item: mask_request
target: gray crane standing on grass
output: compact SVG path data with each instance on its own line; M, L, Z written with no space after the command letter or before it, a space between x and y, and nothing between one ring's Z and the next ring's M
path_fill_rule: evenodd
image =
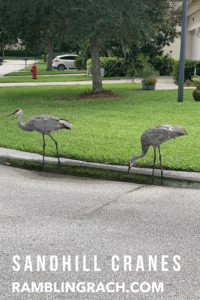
M54 116L50 115L36 115L31 117L24 123L22 123L23 112L22 109L16 109L14 112L7 116L8 117L15 114L19 115L18 120L18 125L22 130L27 131L36 131L42 134L43 136L43 171L44 169L44 164L45 144L45 140L44 136L45 134L51 137L51 138L54 142L56 146L58 161L58 166L60 169L60 162L58 150L58 144L56 140L51 136L50 132L55 131L62 129L67 129L71 130L72 128L72 124L68 121L64 119L60 119Z
M172 138L176 139L175 138L183 135L187 135L187 132L182 128L176 125L167 125L163 124L165 125L160 125L147 130L143 133L141 137L142 153L139 155L134 156L129 160L129 164L128 173L129 173L131 167L132 167L136 160L145 156L147 152L149 147L152 146L154 147L154 160L152 176L152 181L154 178L154 171L156 159L156 149L157 147L159 151L159 155L161 170L161 180L163 180L163 172L161 159L160 146L163 143L171 139Z

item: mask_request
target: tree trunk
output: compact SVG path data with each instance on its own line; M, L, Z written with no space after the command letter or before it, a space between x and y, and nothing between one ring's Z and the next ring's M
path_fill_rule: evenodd
M48 54L49 54L48 58L47 69L46 71L52 71L52 67L53 53L53 41L51 39L47 39L46 41L48 46Z
M93 93L98 93L103 91L101 76L100 67L99 51L98 46L98 37L95 35L89 38L90 42L90 46L92 65L92 69L93 87Z

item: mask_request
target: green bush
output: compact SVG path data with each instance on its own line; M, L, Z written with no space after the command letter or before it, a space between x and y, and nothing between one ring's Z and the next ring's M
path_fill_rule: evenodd
M194 70L196 66L196 74L199 74L200 76L200 61L188 60L187 58L185 61L185 68L184 77L184 81L189 80L191 80L191 78L194 74ZM179 61L176 61L174 65L173 72L172 74L175 81L176 82L178 82L179 78Z
M144 85L151 86L155 85L157 81L156 78L151 78L153 77L147 78L149 77L145 78L144 78L143 82L146 84Z
M81 49L83 49L79 51L79 55L76 58L74 64L77 70L86 70L87 68L87 60L91 58L90 50L90 46L89 39L86 39L81 45Z
M42 61L43 59L45 63L46 61L46 54L43 54L41 55Z
M149 56L144 56L144 54L140 54L137 58L136 62L135 63L135 72L134 77L149 78L147 79L154 78L159 75L159 72L155 70L154 66L150 63L150 59Z
M100 67L103 68L104 68L104 76L107 77L113 77L130 75L131 77L134 73L134 66L133 62L129 61L125 61L123 58L111 57L100 57ZM87 62L87 64L90 68L90 71L92 75L92 62L90 58Z
M82 55L78 55L75 60L74 63L75 68L78 70L83 70L87 69L87 60L85 60L85 59Z
M133 60L132 61L128 61L126 62L127 64L127 69L126 76L130 76L133 77L135 73L136 69L135 71L135 64Z
M161 76L166 75L170 75L173 71L174 65L176 61L177 60L172 57L168 56L156 56L151 62L154 67L159 73Z
M198 75L195 75L191 76L191 81L195 82L198 81L199 81L200 77Z

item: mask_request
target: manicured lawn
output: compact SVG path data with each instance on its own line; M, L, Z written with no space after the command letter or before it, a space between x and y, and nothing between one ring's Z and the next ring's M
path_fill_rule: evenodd
M9 82L63 82L67 81L92 80L92 79L87 77L87 75L83 75L69 76L71 75L65 76L44 76L38 76L38 78L34 80L32 78L32 74L28 75L30 76L17 76L0 78L0 82L6 83Z
M46 71L47 67L46 62L45 64L43 60L40 60L36 63L37 67L37 74L40 75L49 75L70 74L76 74L87 73L87 71L85 70L76 70L70 69L68 72L67 70L63 71L59 71L56 69L51 70L53 71ZM30 65L29 67L22 69L18 72L14 72L6 74L5 76L10 76L27 75L31 75L30 69L31 69ZM26 62L29 63L29 62L30 61ZM19 72L22 71L24 72Z
M37 68L37 74L40 75L57 75L59 76L61 74L81 74L88 73L84 70L82 70L80 71L71 69L68 71L69 70L61 71L56 70L58 69L54 69L51 71L41 70ZM5 76L29 76L33 73L30 72L31 66L29 66L29 67L25 69L28 71L23 71L13 72L5 74Z
M139 84L126 83L128 84L106 85L105 89L112 89L115 93L123 95L123 98L107 98L76 101L71 101L59 100L59 98L77 96L82 92L87 91L91 86L46 86L24 87L8 87L0 89L0 116L1 120L0 131L0 146L38 153L42 154L42 135L36 132L26 132L21 130L17 124L17 116L5 117L16 109L20 107L24 112L23 122L33 115L40 114L51 114L71 121L73 125L72 131L62 130L52 133L53 137L58 141L60 155L63 157L103 163L120 164L127 164L131 156L141 153L140 137L144 131L154 126L161 124L173 124L181 126L188 132L188 136L179 137L174 140L173 139L161 145L161 149L164 169L189 170L200 171L200 128L199 123L200 109L199 104L192 99L192 90L184 90L184 103L177 103L177 90L155 91L147 91L137 90L142 86ZM136 166L151 167L153 160L153 148L150 147L148 154L137 161ZM55 146L52 140L46 136L46 155L52 156L56 156ZM159 159L156 164L159 168Z
M79 81L92 81L92 77L88 78L87 75L78 75L74 76L74 75L61 76L55 75L57 76L38 76L38 78L34 80L33 81L32 76L31 74L28 76L15 76L0 78L0 82L4 83L15 82L60 82ZM106 77L101 79L105 80L119 79L123 79L126 77Z
M6 55L5 60L23 60L24 57L11 57L7 56ZM35 57L28 57L29 60L35 60Z

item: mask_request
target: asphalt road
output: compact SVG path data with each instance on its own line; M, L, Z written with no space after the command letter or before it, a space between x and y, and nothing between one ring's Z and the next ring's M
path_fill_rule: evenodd
M200 205L199 190L179 189L91 179L43 173L19 169L0 165L0 235L1 239L0 250L0 264L1 270L0 299L16 300L31 299L55 300L78 299L162 299L171 300L200 299ZM70 282L73 292L62 293L62 283ZM41 283L46 292L37 293L34 284ZM84 292L84 288L89 282L90 292ZM57 287L51 286L56 281Z

